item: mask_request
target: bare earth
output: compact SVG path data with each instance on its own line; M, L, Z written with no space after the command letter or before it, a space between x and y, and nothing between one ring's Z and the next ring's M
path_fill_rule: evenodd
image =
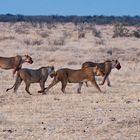
M78 29L80 25L75 25L71 23L65 24L48 25L44 24L40 27L39 25L34 26L28 23L18 23L14 24L10 23L0 23L0 56L13 56L17 54L23 54L27 53L32 56L34 60L34 64L24 64L23 67L34 68L38 68L42 66L54 65L56 70L65 67L76 69L81 68L81 64L86 61L102 62L111 56L106 52L111 49L113 52L112 58L118 58L123 68L119 71L114 69L110 76L112 87L108 87L106 84L99 87L106 93L98 93L96 89L90 84L88 89L84 84L81 94L76 94L78 84L68 84L65 95L61 91L61 84L58 84L49 91L46 95L42 95L36 92L40 89L39 84L32 84L30 90L33 95L31 96L26 93L24 89L25 87L24 82L20 87L16 95L13 91L5 92L6 88L11 87L15 81L12 77L12 70L0 70L1 75L0 80L0 140L139 140L140 138L140 47L140 39L132 37L112 38L113 32L113 26L95 26L101 33L101 38L95 37L90 29L88 24L83 25L85 36L81 38L78 35ZM52 79L50 77L45 85L48 86ZM102 79L97 77L97 82L100 83ZM131 30L135 27L127 27Z

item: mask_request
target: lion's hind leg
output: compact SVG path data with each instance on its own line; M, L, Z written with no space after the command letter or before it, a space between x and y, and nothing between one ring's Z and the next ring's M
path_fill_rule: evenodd
M110 84L109 76L108 76L107 80L107 84L110 88L111 86L111 82Z
M25 88L26 92L30 95L32 95L29 90L30 84L30 82L25 82L26 87Z
M22 82L22 79L19 77L18 76L14 89L14 93L16 93L18 89Z
M89 79L89 80L96 88L99 92L102 92L100 88L97 83L95 78L91 78L93 79Z
M80 81L79 86L77 90L77 93L81 93L81 89L83 84L83 82L81 82ZM86 81L86 83L87 83L87 82Z
M47 87L45 89L46 92L60 81L56 78L54 78L50 85ZM44 94L45 94L45 93L44 92Z
M14 93L16 93L18 89L22 82L21 76L20 78L18 74L17 75L16 80L14 84L11 88L6 89L6 92L12 89L13 87L14 89Z
M65 80L61 81L62 85L61 91L64 93L66 93L65 90L67 83L67 81L63 81Z

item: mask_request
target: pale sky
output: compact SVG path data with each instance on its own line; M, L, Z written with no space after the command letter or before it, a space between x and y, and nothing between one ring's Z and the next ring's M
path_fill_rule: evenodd
M79 15L83 16L88 15L108 15L106 16L114 15L116 16L129 15L131 16L140 15L140 0L0 0L0 14L8 14L6 13L14 14L33 15L65 15L63 16L70 15Z

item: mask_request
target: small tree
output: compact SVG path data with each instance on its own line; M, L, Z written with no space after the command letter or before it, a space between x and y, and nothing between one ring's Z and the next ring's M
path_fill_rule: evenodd
M92 34L96 37L101 38L101 32L100 31L96 29L95 24L92 28Z
M136 30L133 31L133 36L139 38L140 38L140 28L137 27Z
M118 24L115 24L114 29L114 33L112 37L114 38L119 37L126 37L130 36L129 31L126 27L123 27L125 26L120 23L116 23Z

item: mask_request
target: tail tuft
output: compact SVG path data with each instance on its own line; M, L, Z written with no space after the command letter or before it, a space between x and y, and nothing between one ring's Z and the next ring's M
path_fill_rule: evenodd
M10 91L8 90L10 89L6 89L6 92Z

